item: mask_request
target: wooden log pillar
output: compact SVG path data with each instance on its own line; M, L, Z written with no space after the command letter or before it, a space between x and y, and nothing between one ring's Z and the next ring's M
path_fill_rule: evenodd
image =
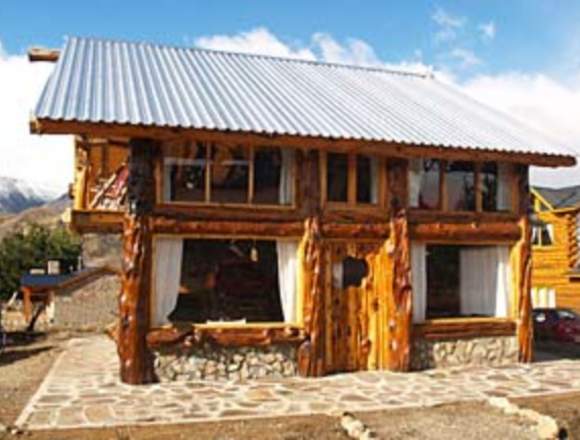
M517 170L517 180L516 191L517 203L516 210L520 218L519 223L521 232L521 236L517 243L513 246L511 254L511 262L513 279L512 286L512 295L515 305L514 309L517 326L517 333L519 349L519 361L524 362L531 362L533 357L533 331L531 293L532 261L531 241L532 229L529 217L530 210L529 183L529 166L520 165Z
M391 274L389 286L385 293L389 297L385 298L387 327L386 332L386 342L388 349L384 351L386 357L381 364L394 371L408 371L410 363L410 356L412 317L412 299L410 241L407 212L408 192L408 161L391 159L388 164L388 178L390 193L390 236L387 246L389 267Z
M32 301L32 296L31 289L28 287L22 287L21 289L23 296L23 313L26 324L27 323L31 321L33 308Z
M305 341L298 347L298 371L301 376L322 376L325 372L325 345L324 347L325 334L324 273L324 249L322 237L320 202L319 154L315 151L302 152L302 178L300 182L300 196L307 215L304 225L305 231L300 245L299 256L299 304L301 304L302 322L306 335Z
M119 319L118 352L120 360L120 373L122 381L129 384L143 384L156 382L153 366L153 358L147 344L146 337L150 324L150 301L152 258L152 238L151 213L154 206L155 190L153 169L156 146L153 141L146 139L132 139L130 143L128 191L128 209L124 216L123 231L123 260L122 289L119 299Z

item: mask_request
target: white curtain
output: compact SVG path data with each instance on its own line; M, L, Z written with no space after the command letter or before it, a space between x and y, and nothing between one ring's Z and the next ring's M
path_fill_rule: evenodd
M532 304L533 308L556 308L556 293L554 288L544 287L533 287L532 290Z
M370 157L370 173L371 171L370 180L370 200L371 204L378 204L379 200L378 201L379 195L379 160L375 157Z
M427 276L426 245L423 243L412 243L411 248L411 260L412 282L412 291L413 323L419 323L425 321L427 305Z
M505 246L488 246L484 247L475 247L460 249L460 294L461 314L466 315L480 315L500 317L507 317L509 310L509 281L510 277L509 256L509 248Z
M286 149L281 149L281 169L279 193L279 203L285 205L289 205L293 203L294 199L294 175L293 171L295 159L295 155L294 150Z
M297 263L298 241L288 241L278 240L277 245L278 273L280 297L285 323L296 323L296 315L297 269Z
M502 163L499 163L497 167L498 171L497 182L497 209L500 211L512 211L512 198L511 200L512 186L510 181L511 179L511 165Z
M152 326L161 326L169 323L168 316L175 309L177 302L181 278L181 273L183 250L183 240L180 238L166 237L155 238L154 248L155 252L154 259L154 303L152 321Z
M164 165L163 176L163 202L171 202L171 176L172 166L168 163L167 158Z
M422 180L423 174L423 159L412 159L409 163L409 206L414 207L418 207Z

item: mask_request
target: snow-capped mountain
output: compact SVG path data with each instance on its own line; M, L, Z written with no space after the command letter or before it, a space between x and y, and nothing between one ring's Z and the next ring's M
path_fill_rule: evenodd
M49 185L33 183L9 177L0 177L0 213L17 213L28 208L41 205L58 198L65 191L54 188Z

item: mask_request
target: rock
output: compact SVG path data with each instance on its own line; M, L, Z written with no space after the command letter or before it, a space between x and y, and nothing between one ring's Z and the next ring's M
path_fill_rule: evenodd
M537 429L538 436L542 439L554 439L558 438L558 434L559 430L558 426L556 422L552 417L546 416L541 416L538 422Z

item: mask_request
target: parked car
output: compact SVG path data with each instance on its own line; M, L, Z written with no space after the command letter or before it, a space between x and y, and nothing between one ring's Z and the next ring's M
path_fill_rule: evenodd
M570 309L562 308L538 308L533 310L534 333L537 340L551 340L561 342L575 342L580 343L580 315Z

